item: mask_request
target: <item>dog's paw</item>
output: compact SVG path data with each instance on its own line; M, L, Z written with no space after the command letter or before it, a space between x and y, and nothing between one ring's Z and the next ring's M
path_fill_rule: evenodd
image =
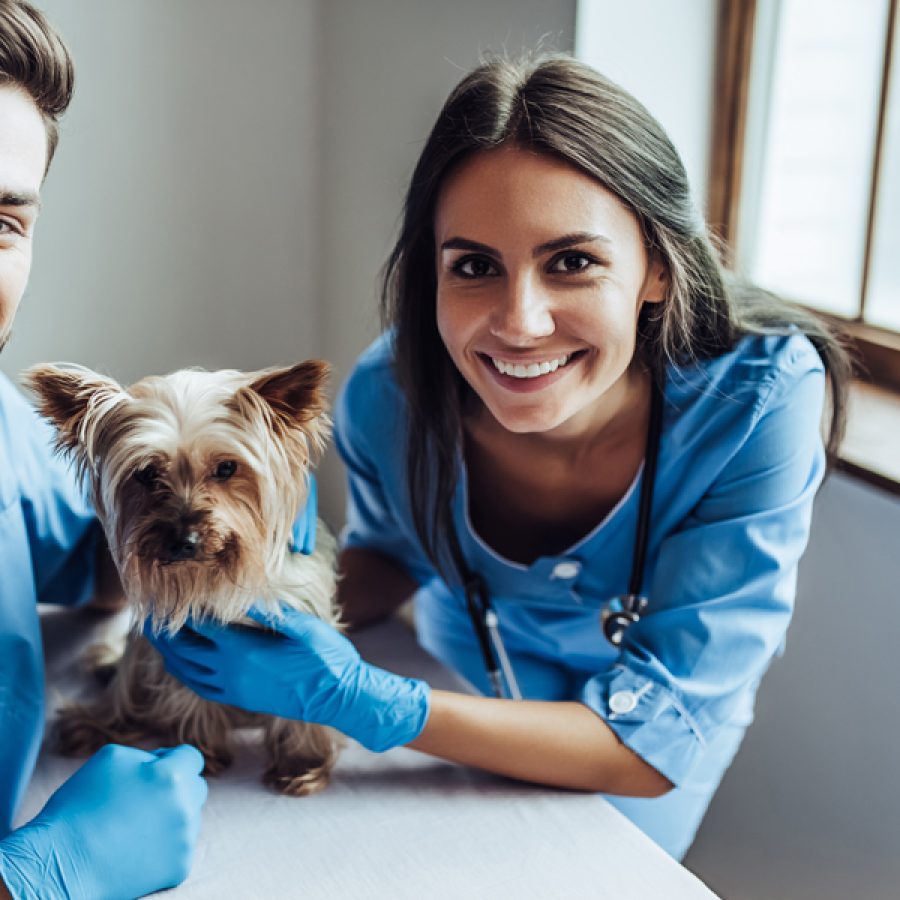
M105 643L97 643L90 646L85 653L81 661L82 668L91 675L100 685L105 686L109 685L118 670L122 655L121 648Z
M51 743L55 750L64 756L77 757L90 756L107 743L129 743L126 735L105 726L96 719L89 710L79 706L73 706L60 711L51 731Z
M326 787L329 781L332 765L330 761L325 764L312 768L298 769L295 762L294 766L290 765L291 760L283 760L271 763L264 773L262 779L265 784L286 795L298 797L307 796L318 792Z
M198 747L204 758L205 764L202 774L205 776L218 776L232 765L234 757L230 751L224 750L218 750L214 753L201 747Z

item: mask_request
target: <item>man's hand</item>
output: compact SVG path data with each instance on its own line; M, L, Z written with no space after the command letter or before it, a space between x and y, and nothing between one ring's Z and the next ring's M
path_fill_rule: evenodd
M36 818L0 842L0 881L17 900L127 900L180 884L189 873L200 824L200 812L207 795L207 785L200 775L204 761L197 749L187 745L151 752L115 745L106 745L56 791Z

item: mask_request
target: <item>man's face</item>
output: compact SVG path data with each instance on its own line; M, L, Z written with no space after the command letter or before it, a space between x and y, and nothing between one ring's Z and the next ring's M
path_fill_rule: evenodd
M25 289L31 267L33 234L39 208L39 192L45 171L47 148L47 136L40 112L28 95L14 86L0 86L0 351L8 339L15 314Z

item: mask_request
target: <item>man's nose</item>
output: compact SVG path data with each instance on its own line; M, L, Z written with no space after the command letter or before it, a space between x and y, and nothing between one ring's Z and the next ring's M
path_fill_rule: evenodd
M549 336L555 329L550 298L542 286L529 277L523 277L516 279L511 278L492 312L490 324L491 333L499 339L512 345L527 344L537 339Z

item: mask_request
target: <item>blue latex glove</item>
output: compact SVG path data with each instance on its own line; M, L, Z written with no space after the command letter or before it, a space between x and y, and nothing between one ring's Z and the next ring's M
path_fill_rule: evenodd
M296 518L292 528L292 551L306 555L310 555L314 552L316 543L317 509L317 483L314 475L310 472L307 502L305 507Z
M167 670L202 697L250 710L334 727L375 752L408 743L422 732L429 712L430 688L426 683L387 672L364 662L351 642L330 625L309 614L289 609L277 621L254 609L248 615L269 630L191 622L174 636L154 635L148 625L144 633L163 656Z
M196 749L187 745L150 752L118 745L106 745L56 791L36 818L0 841L0 876L15 900L127 900L180 884L189 873L200 822L200 811L207 794L207 784L200 776L204 760Z

